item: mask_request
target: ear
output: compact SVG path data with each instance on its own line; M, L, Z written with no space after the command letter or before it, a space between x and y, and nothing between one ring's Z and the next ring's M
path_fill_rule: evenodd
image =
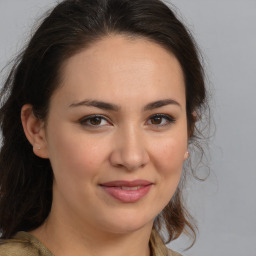
M184 155L184 161L188 159L190 156L190 154L187 150Z
M33 147L33 151L36 156L43 158L48 158L47 144L45 130L45 123L34 116L32 105L28 104L27 104L22 107L21 112L21 120L25 135L28 140Z

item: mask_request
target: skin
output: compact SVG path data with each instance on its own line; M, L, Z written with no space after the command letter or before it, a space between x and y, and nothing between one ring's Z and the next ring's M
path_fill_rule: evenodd
M62 71L62 82L51 98L47 124L33 117L31 105L22 106L22 121L25 133L37 156L50 159L54 174L53 197L52 209L48 218L43 225L31 233L41 240L56 256L85 255L110 256L121 255L150 255L148 243L154 219L162 210L173 196L181 177L183 163L187 156L187 145L188 139L184 77L178 60L169 52L157 44L143 39L130 39L117 35L104 38L67 60ZM116 180L126 180L130 181L138 179L148 180L153 184L148 193L138 201L131 203L121 202L108 194L99 184ZM87 106L89 100L106 102L117 106L116 110L104 109L94 106ZM161 106L147 106L153 102L167 100ZM91 115L102 115L99 119L87 118ZM155 117L158 113L166 116Z

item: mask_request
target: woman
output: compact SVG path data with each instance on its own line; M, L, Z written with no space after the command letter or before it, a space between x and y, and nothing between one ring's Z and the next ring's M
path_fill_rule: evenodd
M165 247L164 243L174 240L182 233L189 230L195 234L195 230L183 205L181 191L184 178L183 163L189 157L188 146L195 138L196 124L204 107L206 95L202 68L195 45L189 33L168 7L158 0L67 0L57 5L38 28L25 50L13 68L5 84L2 95L3 104L0 113L3 138L3 144L0 155L0 225L2 232L0 255L62 255L135 255L179 255ZM167 230L167 238L159 232Z

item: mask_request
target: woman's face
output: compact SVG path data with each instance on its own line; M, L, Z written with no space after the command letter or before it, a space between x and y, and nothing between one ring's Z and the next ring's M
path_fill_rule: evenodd
M187 127L185 89L183 73L180 64L172 54L157 44L141 39L130 39L120 36L111 36L105 38L70 58L65 64L62 71L63 76L61 84L51 98L50 107L45 133L45 149L52 165L54 176L52 212L57 212L71 222L83 223L84 226L116 233L123 233L128 232L152 225L154 218L158 215L171 199L179 182L187 149Z

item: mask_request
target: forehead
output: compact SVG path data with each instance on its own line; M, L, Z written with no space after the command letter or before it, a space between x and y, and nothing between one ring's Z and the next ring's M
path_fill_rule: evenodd
M106 37L97 42L68 59L61 70L62 82L58 93L62 93L66 94L67 98L75 97L79 100L85 97L96 97L101 100L111 101L115 99L121 102L123 98L130 97L131 100L139 96L154 100L158 97L163 98L164 94L169 93L169 96L177 97L185 101L185 90L184 79L182 69L177 59L173 54L154 42L139 38L129 38L121 35Z

